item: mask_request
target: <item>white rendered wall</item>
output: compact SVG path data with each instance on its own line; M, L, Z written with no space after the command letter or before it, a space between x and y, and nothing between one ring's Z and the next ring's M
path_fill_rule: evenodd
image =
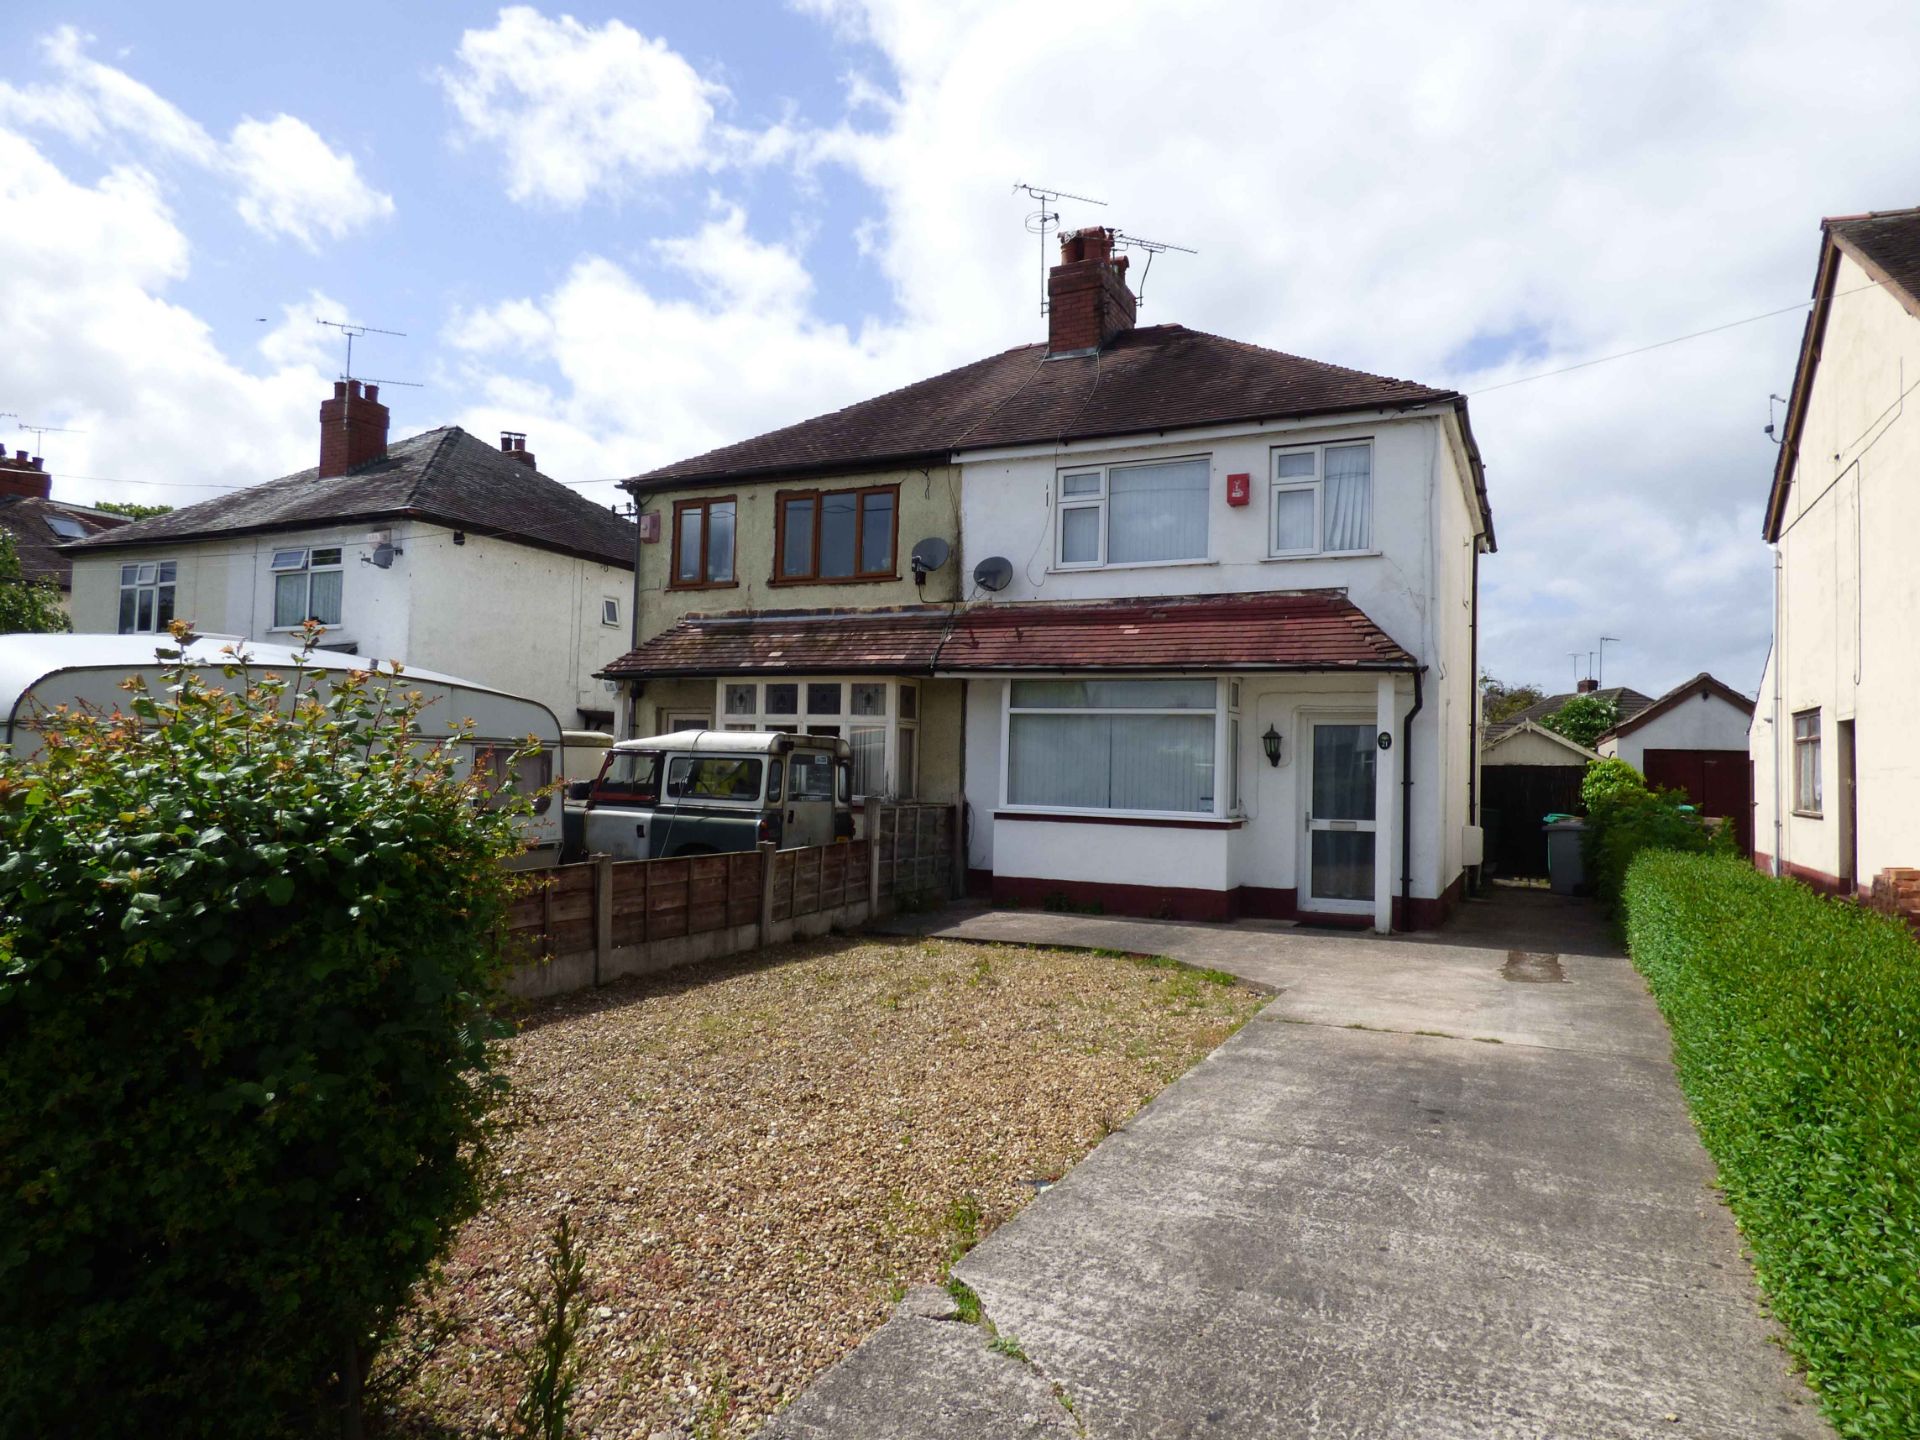
M1920 865L1920 725L1920 665L1915 662L1914 617L1920 614L1920 567L1913 562L1913 538L1920 530L1920 400L1903 394L1920 379L1920 322L1850 259L1842 257L1807 409L1781 542L1782 588L1774 645L1750 734L1756 793L1755 847L1793 866L1836 877L1841 867L1842 841L1839 722L1854 720L1857 740L1859 882L1865 886L1883 868ZM1792 814L1793 715L1815 707L1822 711L1823 816ZM1785 804L1774 801L1777 762Z
M1704 701L1696 690L1663 714L1613 739L1606 751L1644 772L1646 750L1746 750L1751 716L1712 691Z

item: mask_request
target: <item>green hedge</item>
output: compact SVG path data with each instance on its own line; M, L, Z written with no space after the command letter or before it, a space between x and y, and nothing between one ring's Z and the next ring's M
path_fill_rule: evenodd
M1773 880L1732 857L1653 852L1635 859L1625 884L1624 903L1629 946L1671 1027L1679 1075L1703 1141L1719 1167L1721 1185L1752 1249L1760 1281L1842 1435L1888 1440L1920 1435L1920 947L1902 924L1849 903L1823 897L1794 882Z
M1642 851L1650 849L1696 852L1732 847L1731 831L1718 842L1688 805L1688 796L1678 789L1652 790L1637 769L1616 758L1590 762L1582 787L1582 801L1587 813L1582 845L1586 881L1593 893L1610 904L1618 904L1629 867Z

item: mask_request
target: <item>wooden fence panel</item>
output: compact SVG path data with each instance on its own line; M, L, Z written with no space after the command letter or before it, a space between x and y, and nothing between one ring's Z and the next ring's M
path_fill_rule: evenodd
M611 868L613 887L613 944L616 948L642 944L652 938L648 931L648 897L652 867L652 861L615 861Z
M649 940L683 937L691 933L689 926L691 862L686 859L648 861L651 867L646 925Z

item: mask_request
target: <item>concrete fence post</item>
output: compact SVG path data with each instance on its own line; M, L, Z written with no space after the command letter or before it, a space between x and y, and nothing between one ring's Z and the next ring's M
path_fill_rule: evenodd
M869 850L868 895L870 921L878 918L880 913L881 871L880 838L884 825L885 806L870 800L867 810L867 841Z
M778 847L773 841L759 842L758 848L761 864L761 887L759 913L759 942L762 948L770 945L775 918L775 875Z
M954 805L950 839L951 851L950 855L949 898L956 899L964 896L966 887L965 812L964 801L957 799Z
M594 866L593 891L593 904L595 928L593 985L598 986L602 983L603 969L609 966L611 961L614 905L612 856L608 854L595 854L590 858Z

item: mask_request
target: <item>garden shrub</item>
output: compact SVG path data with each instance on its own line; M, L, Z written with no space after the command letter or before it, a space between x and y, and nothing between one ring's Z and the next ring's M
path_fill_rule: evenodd
M1670 1025L1680 1080L1767 1294L1838 1431L1861 1440L1902 1440L1920 1434L1920 945L1900 922L1761 874L1734 857L1647 853L1634 862L1623 894L1629 947Z
M498 862L515 848L514 808L480 809L450 750L424 741L419 700L385 679L301 670L278 679L229 670L226 684L178 666L161 696L131 686L132 719L77 714L28 762L0 761L0 1296L0 1433L17 1436L284 1436L351 1425L366 1361L408 1294L481 1201L490 1112L503 1083L491 1071L497 943L513 883Z
M1596 895L1610 903L1618 902L1626 874L1635 857L1645 849L1699 852L1715 848L1716 842L1696 814L1685 808L1689 798L1680 790L1652 791L1634 767L1615 758L1590 763L1582 783L1582 798L1587 812L1582 847L1586 883Z

